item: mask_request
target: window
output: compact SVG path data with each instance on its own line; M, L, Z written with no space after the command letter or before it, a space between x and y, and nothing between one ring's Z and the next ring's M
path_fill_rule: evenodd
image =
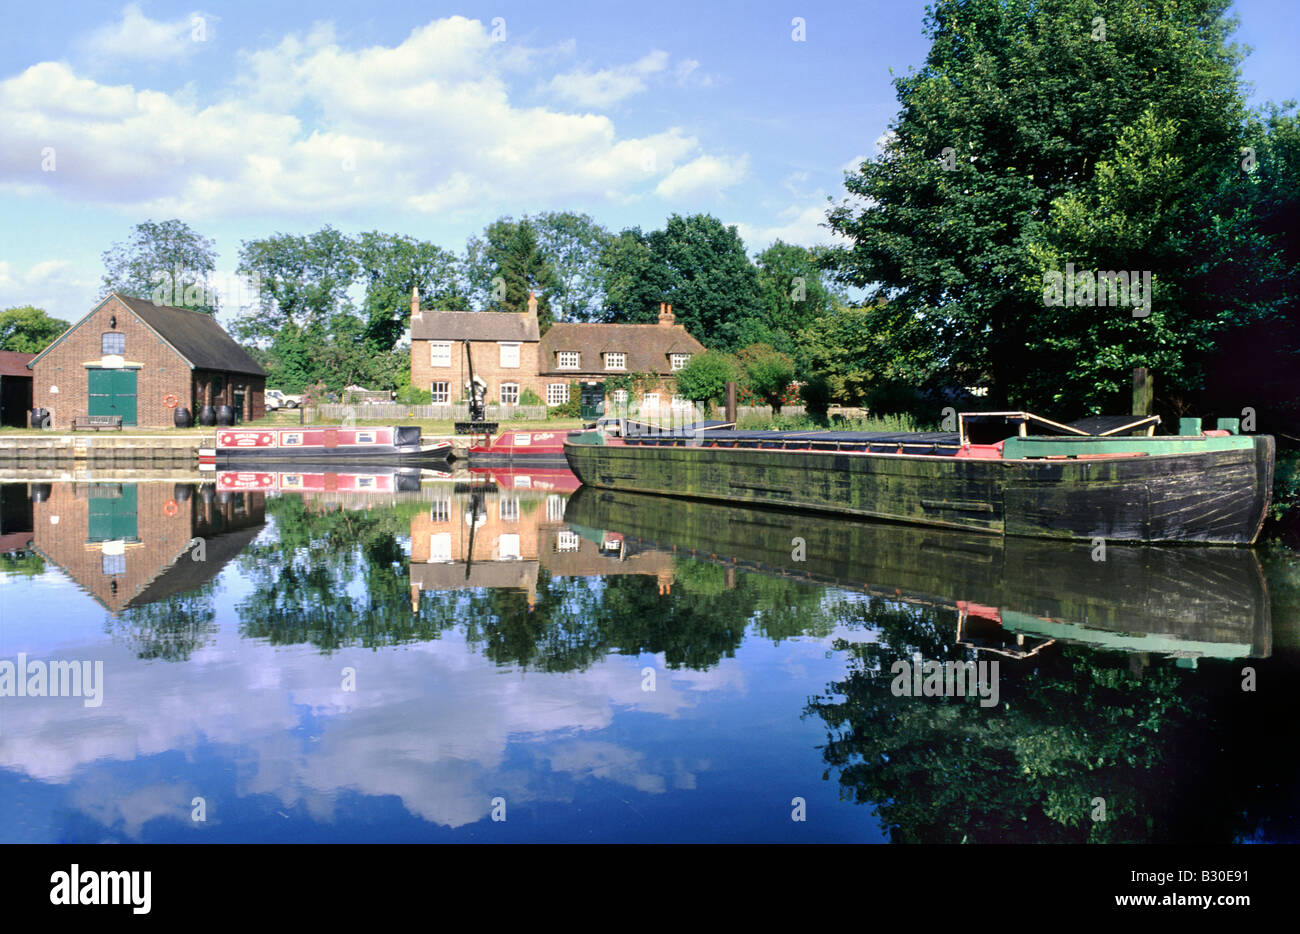
M519 384L515 383L503 383L500 387L500 402L504 405L517 405L519 400L520 390Z
M520 535L512 533L500 535L498 541L498 555L499 559L520 559Z
M547 393L546 397L547 405L552 406L565 405L569 399L569 388L567 383L553 383L547 385Z
M690 407L691 403L682 396L674 394L671 399L671 406L674 408L679 408Z
M434 500L431 505L430 516L431 521L435 523L446 523L450 521L451 509L451 501L448 499Z
M657 408L659 404L659 393L645 393L643 396L642 403L643 407L648 408Z
M561 351L557 353L557 367L560 369L578 369L580 366L580 353L571 351Z
M558 552L571 552L578 551L580 547L580 537L575 533L568 530L563 530L557 533L556 542L556 548Z
M500 366L503 368L518 368L520 365L520 344L516 343L499 343L500 351Z
M610 352L604 354L606 370L619 369L626 369L626 354L622 352Z
M103 355L123 355L125 352L125 333L113 331L103 333L101 346Z
M619 389L612 392L612 399L616 405L623 406L627 404L628 398L628 390Z
M431 354L431 365L439 367L447 367L451 366L451 342L431 342L430 346Z
M691 357L690 353L674 353L670 355L671 367L672 370L680 370L686 366Z
M430 535L430 561L448 562L452 560L451 545L451 534L447 532L440 532Z
M520 501L518 497L504 497L499 500L499 516L501 521L506 522L516 522L519 520L520 508Z
M450 399L449 381L434 381L431 385L432 404L441 405L449 404Z
M102 573L107 576L123 575L126 573L125 554L120 554L114 555L110 554L102 554Z
M547 497L546 506L546 513L548 521L562 521L564 516L566 501L565 497L558 495L551 495Z

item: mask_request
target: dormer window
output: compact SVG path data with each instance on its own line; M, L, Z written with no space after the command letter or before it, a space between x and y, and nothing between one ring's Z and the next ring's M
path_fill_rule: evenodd
M102 355L107 356L113 355L120 356L125 354L125 334L121 332L113 331L103 333L101 343Z
M687 353L674 353L670 355L671 367L672 370L679 370L684 368L691 358L691 354Z
M571 351L561 351L557 353L557 368L562 369L578 369L580 365L580 353Z
M626 369L626 354L623 352L606 352L604 356L606 370L622 370Z

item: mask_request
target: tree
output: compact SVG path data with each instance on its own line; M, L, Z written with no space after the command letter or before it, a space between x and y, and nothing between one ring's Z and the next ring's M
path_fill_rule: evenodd
M739 368L749 389L770 405L775 413L780 413L783 396L795 377L796 371L793 359L788 355L776 350L766 344L755 344L741 349L736 355Z
M837 290L824 281L824 273L817 264L818 250L790 244L778 240L755 257L762 312L760 318L752 319L751 332L742 337L745 343L767 343L788 354L794 352L798 335L817 318L830 312L843 301Z
M672 272L663 258L654 251L648 238L639 227L624 229L606 245L599 258L602 280L603 303L601 320L608 322L637 323L656 323L658 304L667 301L672 281Z
M558 312L558 320L589 321L598 318L601 311L601 294L602 272L600 260L603 251L613 238L608 230L594 221L589 215L569 212L545 212L532 219L543 254L556 275L558 286L551 303Z
M482 238L472 238L467 246L466 267L474 293L483 307L495 311L526 313L530 293L537 295L539 326L544 333L554 321L549 298L562 290L561 282L543 250L534 224L526 218L519 221L504 217L487 226Z
M1121 208L1130 234L1102 260L1099 252L1085 258L1102 269L1157 270L1163 296L1185 294L1198 264L1179 268L1173 259L1184 247L1160 248L1174 217L1197 220L1176 239L1191 241L1216 220L1191 208L1197 193L1229 159L1238 160L1243 110L1225 0L1189 0L1153 10L1140 0L1108 2L1102 24L1091 0L940 0L930 8L925 25L932 44L924 67L895 81L900 110L882 154L845 177L850 198L829 211L829 226L851 243L828 252L822 260L842 284L882 290L902 313L894 320L919 336L949 373L961 365L990 373L994 404L1052 402L1063 352L1094 357L1107 369L1122 370L1135 355L1113 357L1092 337L1072 347L1025 349L1026 334L1042 334L1044 262L1068 256L1066 231L1106 204ZM1074 308L1054 325L1077 334L1095 317L1114 324L1128 309ZM1084 397L1058 401L1070 411L1099 402L1108 390L1094 385ZM1102 190L1141 192L1141 204L1116 205ZM1164 339L1182 343L1184 322L1166 321ZM1056 251L1028 249L1037 242L1056 243Z
M418 289L422 306L458 309L469 307L459 262L455 254L432 243L407 236L370 231L362 233L356 241L355 250L358 271L366 289L363 304L363 315L366 322L364 338L367 345L378 352L392 350L409 324L411 290Z
M215 269L216 254L214 241L203 237L178 218L159 222L149 220L136 225L129 240L115 243L101 255L106 269L102 281L104 294L115 291L135 297L214 314L218 307L218 297L207 281Z
M70 326L67 322L51 317L42 309L27 305L7 308L0 313L0 350L28 353L40 353Z
M242 242L238 271L245 276L257 276L260 280L259 304L255 311L238 319L233 327L236 333L249 340L270 338L291 322L308 332L323 333L331 316L342 309L350 309L347 292L359 271L354 241L328 225L309 235L274 234L270 238Z
M707 351L702 354L693 355L684 368L676 372L676 385L678 394L691 401L699 403L713 401L721 398L725 392L726 383L737 379L737 370L734 360L728 355L718 351Z

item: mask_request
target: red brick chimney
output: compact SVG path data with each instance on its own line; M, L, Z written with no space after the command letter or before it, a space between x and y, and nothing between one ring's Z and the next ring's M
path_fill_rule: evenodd
M414 316L419 314L420 310L418 290L417 286L413 285L411 295L411 315Z
M671 327L675 325L675 319L672 310L671 304L660 303L658 319L658 324L662 326Z

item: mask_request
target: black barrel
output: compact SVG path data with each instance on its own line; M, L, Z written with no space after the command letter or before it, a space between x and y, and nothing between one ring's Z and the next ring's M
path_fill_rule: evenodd
M50 497L52 493L52 484L44 483L38 483L31 486L30 500L34 503L39 503L47 501Z
M211 483L204 483L200 486L199 493L201 500L205 503L212 503L216 497L216 493L215 484Z
M178 503L188 502L194 492L195 484L175 483L173 489L173 499Z
M192 424L192 419L190 411L187 407L179 406L174 409L174 425L178 428L189 428Z
M401 492L419 492L421 488L421 477L418 470L412 471L398 471L396 475L396 491Z
M203 405L199 411L199 425L205 427L211 427L217 425L216 409L210 405Z
M234 426L234 410L232 406L228 405L221 405L216 408L216 419L217 425L225 427Z
M40 407L36 407L31 410L31 426L34 428L47 428L52 427L49 411Z

